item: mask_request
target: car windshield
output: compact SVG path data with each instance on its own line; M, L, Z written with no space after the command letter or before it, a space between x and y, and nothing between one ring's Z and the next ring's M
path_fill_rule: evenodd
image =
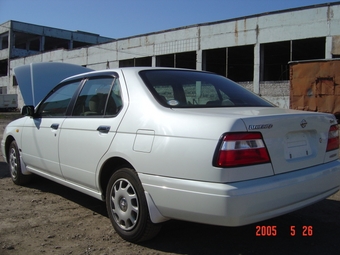
M140 75L146 85L159 103L165 107L176 108L195 108L199 107L203 108L212 107L273 107L273 105L258 96L232 81L222 76L210 73L185 70L145 70L140 72Z

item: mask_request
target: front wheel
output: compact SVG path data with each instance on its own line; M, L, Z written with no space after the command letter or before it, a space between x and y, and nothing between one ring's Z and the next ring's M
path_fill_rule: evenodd
M17 144L15 140L13 140L10 145L8 151L8 160L11 178L14 183L18 185L22 185L29 182L30 181L32 176L30 175L24 175L21 170L20 157L20 153Z
M107 187L106 196L106 204L108 213L112 224L116 232L124 239L131 242L138 242L145 241L154 237L159 231L162 225L152 223L150 219L146 200L143 188L135 171L130 168L123 168L116 171L111 177Z

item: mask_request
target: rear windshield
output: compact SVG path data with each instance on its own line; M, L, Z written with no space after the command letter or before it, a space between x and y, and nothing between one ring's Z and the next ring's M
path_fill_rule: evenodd
M222 76L210 73L181 70L145 70L140 72L140 75L146 85L159 103L163 106L173 108L224 107L273 107L273 105L251 92L234 82Z

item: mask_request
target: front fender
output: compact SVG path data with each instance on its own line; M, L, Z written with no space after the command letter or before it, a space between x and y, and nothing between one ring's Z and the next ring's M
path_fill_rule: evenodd
M23 129L24 124L28 117L24 117L19 119L18 119L11 122L7 125L5 129L3 134L3 138L1 142L1 148L3 156L6 162L8 162L8 156L7 154L10 143L14 140L15 140L18 146L20 152L21 148L21 136Z

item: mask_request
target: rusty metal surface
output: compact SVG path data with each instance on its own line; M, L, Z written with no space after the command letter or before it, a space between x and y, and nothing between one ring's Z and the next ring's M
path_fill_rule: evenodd
M331 113L336 115L340 115L340 59L334 59L330 60L321 60L301 62L290 62L290 108L293 109L322 112Z
M340 36L333 36L332 39L332 52L330 52L334 55L340 55Z

